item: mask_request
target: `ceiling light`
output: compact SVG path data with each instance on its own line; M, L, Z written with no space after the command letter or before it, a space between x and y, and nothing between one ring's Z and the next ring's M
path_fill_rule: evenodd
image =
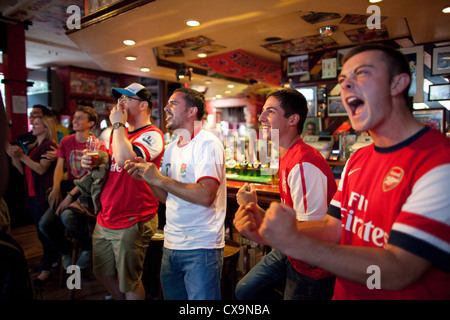
M203 58L207 57L207 54L206 53L200 53L197 55L199 58Z
M149 68L145 67L141 67L140 70L142 72L148 72L151 70Z
M193 68L191 67L186 67L188 66L184 63L181 63L175 73L177 80L184 78L186 76L190 77L189 78L190 81L193 73Z
M228 88L234 88L234 85L232 84L227 85Z
M377 3L383 1L381 0L369 0L370 3Z
M126 60L133 61L137 59L137 57L135 56L126 56L126 58L125 56Z
M125 40L122 42L126 45L130 46L135 45L135 41L131 40Z
M336 26L324 26L319 28L320 35L326 37L333 35L337 28Z
M186 20L186 25L193 27L199 26L200 24L198 21L194 20L188 20L187 22Z
M441 10L443 11L441 12L446 13L450 13L450 7L447 7Z

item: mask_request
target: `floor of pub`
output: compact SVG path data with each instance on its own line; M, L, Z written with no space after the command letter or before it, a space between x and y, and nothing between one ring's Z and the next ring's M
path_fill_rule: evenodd
M52 271L52 280L48 282L38 290L38 299L47 300L68 300L72 299L79 300L103 300L108 299L108 293L92 273L91 269L81 270L81 289L74 289L73 293L66 285L67 278L71 276L71 273L67 274L65 270L58 267ZM21 245L27 259L33 280L40 272L38 269L41 263L42 253L42 247L37 235L36 229L34 225L26 225L12 228L10 233L13 238ZM163 299L162 292L159 283L155 283L155 279L151 279L147 281L143 281L146 288L146 300L159 300ZM245 269L248 270L252 267L249 264L251 259L243 259L242 252L242 248L247 246L241 244L241 250L239 260L237 264L237 277L235 281L239 280L245 272L240 272ZM253 259L252 266L261 258L255 260L255 254L252 254ZM234 299L229 296L224 299ZM151 269L150 273L155 271ZM260 255L263 253L259 253L256 256Z

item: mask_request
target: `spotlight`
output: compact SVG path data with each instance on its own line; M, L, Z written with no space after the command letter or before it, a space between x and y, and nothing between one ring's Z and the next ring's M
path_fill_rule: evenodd
M190 81L192 76L193 70L193 68L189 67L187 67L185 63L181 63L178 67L175 74L178 82L180 78L185 78L183 77L188 76Z

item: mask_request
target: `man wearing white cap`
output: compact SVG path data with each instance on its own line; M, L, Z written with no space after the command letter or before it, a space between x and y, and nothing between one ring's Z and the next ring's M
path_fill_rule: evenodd
M112 95L118 99L117 105L111 110L110 120L113 125L113 131L111 136L109 154L111 158L109 174L100 198L102 208L97 217L97 222L93 235L93 264L94 274L99 279L115 300L124 299L145 299L145 290L141 281L146 250L151 238L158 226L157 212L159 203L144 181L136 181L123 168L125 161L140 157L154 164L159 168L164 148L164 140L162 131L150 122L152 103L151 93L140 84L133 83L125 88L112 88ZM83 156L84 165L92 169L94 165L89 156Z

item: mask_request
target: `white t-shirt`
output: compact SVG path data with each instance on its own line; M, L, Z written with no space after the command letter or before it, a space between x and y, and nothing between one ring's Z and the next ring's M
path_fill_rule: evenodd
M226 182L225 159L223 145L217 137L205 130L201 130L188 144L180 147L175 140L167 146L161 167L161 174L183 183L196 183L203 178L213 178L220 183L214 203L210 207L206 207L186 201L172 194L168 193L166 201L166 224L164 230L165 239L164 246L169 249L179 250L224 248L224 223L226 212Z

